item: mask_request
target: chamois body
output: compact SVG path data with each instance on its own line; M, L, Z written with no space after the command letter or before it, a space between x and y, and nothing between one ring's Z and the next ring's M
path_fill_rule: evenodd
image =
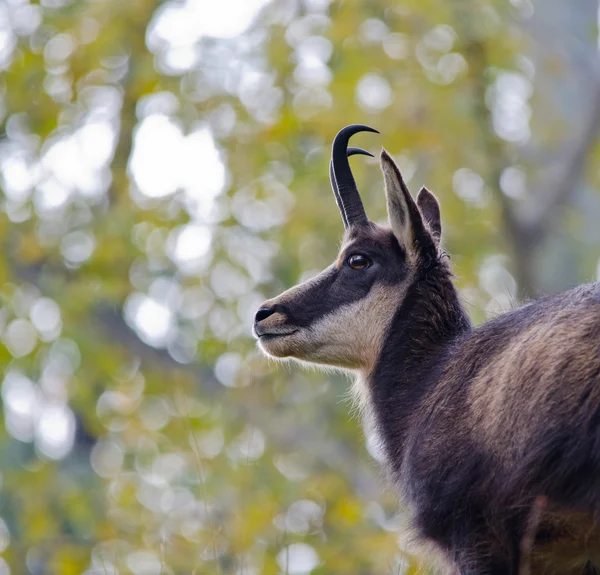
M381 156L390 228L368 221L349 167L347 155L366 153L360 149L347 147L350 135L370 128L349 125L335 138L329 175L346 230L338 259L319 275L262 304L255 317L254 331L261 349L272 357L339 367L354 375L356 396L382 450L387 471L411 517L415 538L437 549L449 575L600 575L600 284L585 285L560 295L545 297L474 328L460 302L445 252L440 247L441 225L439 205L431 192L423 188L414 202L395 163L384 150Z
M463 574L517 574L522 561L521 546L537 496L543 496L546 503L538 522L531 560L533 573L579 574L596 573L595 566L600 567L600 524L594 519L600 517L600 284L582 286L564 294L543 299L503 315L474 329L461 309L443 262L415 283L396 312L374 371L367 379L366 411L382 445L388 470L412 516L417 535L436 544ZM427 297L431 293L422 283L435 282L437 298ZM447 286L447 293L440 292L438 286ZM420 316L423 321L406 321Z

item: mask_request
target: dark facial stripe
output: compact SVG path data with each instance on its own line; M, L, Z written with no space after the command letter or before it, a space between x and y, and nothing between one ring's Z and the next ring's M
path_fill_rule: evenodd
M312 280L301 286L301 289L288 300L283 299L279 302L288 318L286 324L302 327L307 327L344 306L366 297L375 279L375 274L353 270L343 266L339 269L333 264Z

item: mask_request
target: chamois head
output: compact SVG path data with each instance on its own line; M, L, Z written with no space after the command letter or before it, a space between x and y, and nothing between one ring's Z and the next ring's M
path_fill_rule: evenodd
M359 149L348 147L349 137L360 131L377 132L365 125L350 125L341 130L334 139L330 167L331 184L341 213L345 228L342 246L336 261L315 277L292 288L261 305L255 316L254 331L261 349L268 355L277 358L292 358L308 362L366 372L371 371L378 357L391 321L411 285L439 263L439 245L441 230L439 205L432 193L422 187L415 203L398 168L386 151L382 150L380 160L385 182L389 227L377 225L368 219L349 165L348 156L354 153L367 153Z

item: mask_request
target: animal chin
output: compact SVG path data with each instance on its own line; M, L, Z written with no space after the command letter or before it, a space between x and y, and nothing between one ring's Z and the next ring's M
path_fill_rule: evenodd
M290 337L299 331L295 329L287 332L275 333L264 333L259 336L259 344L261 349L269 355L275 357L287 357L291 354L293 347Z

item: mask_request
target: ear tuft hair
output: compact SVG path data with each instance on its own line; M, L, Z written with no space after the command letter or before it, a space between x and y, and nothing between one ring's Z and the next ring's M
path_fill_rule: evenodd
M417 197L417 204L425 222L437 246L440 241L442 228L441 225L441 219L439 203L433 193L425 187L422 187Z

